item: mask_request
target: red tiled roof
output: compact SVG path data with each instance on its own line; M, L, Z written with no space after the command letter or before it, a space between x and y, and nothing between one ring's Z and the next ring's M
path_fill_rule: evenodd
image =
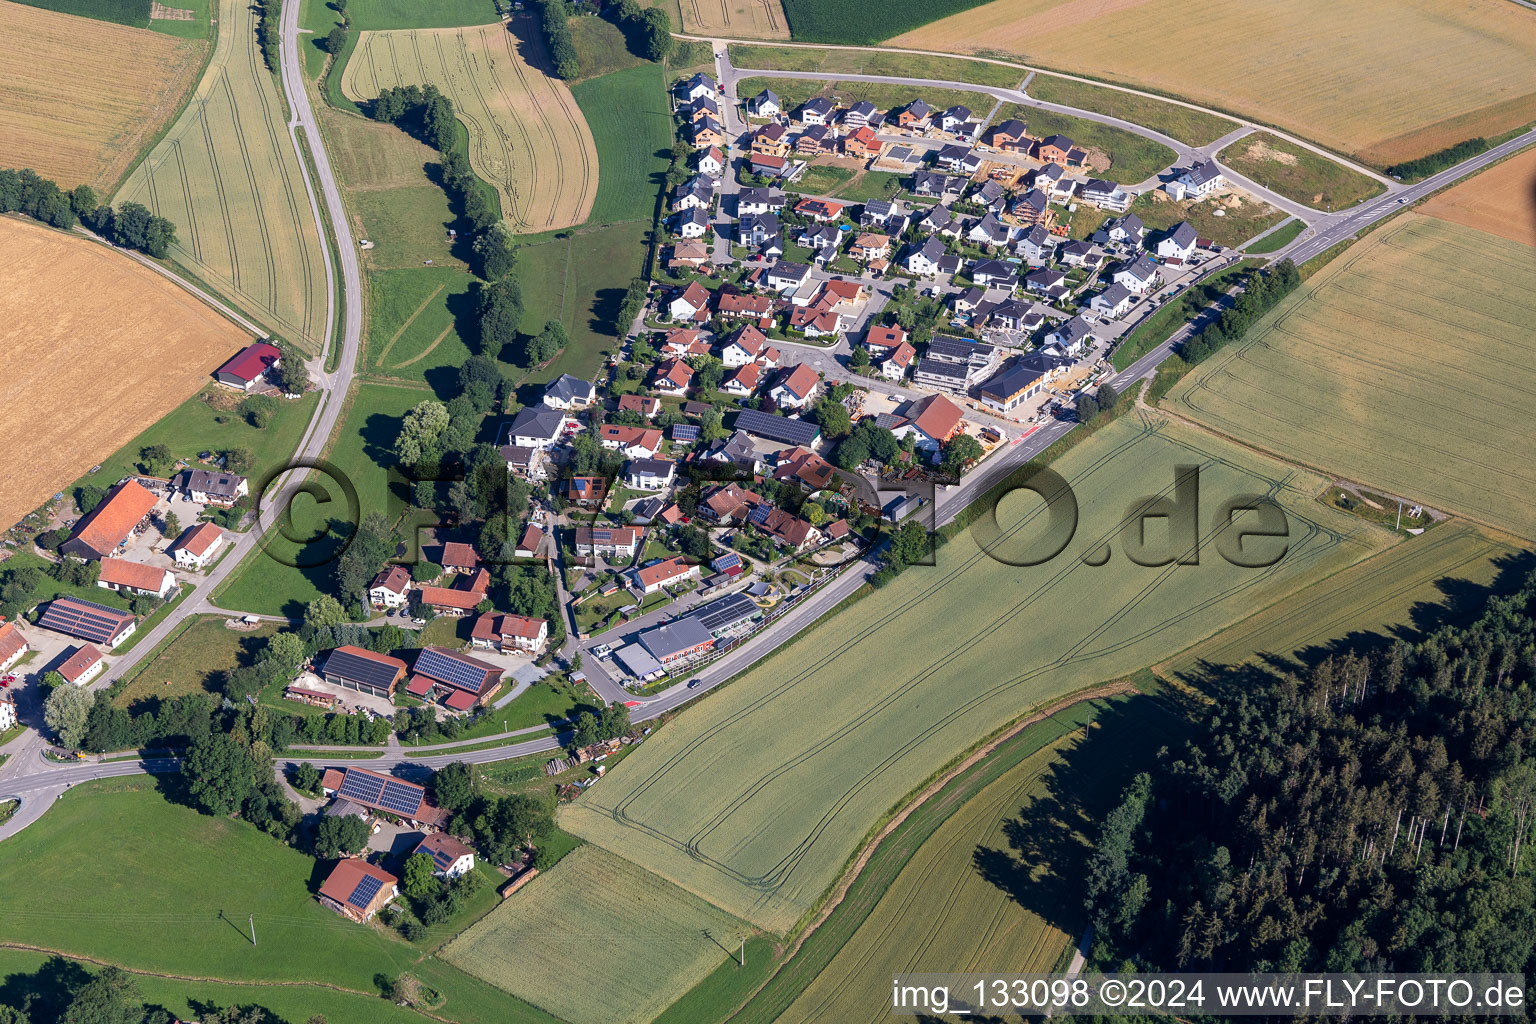
M638 570L637 577L643 587L647 587L683 576L696 567L682 556L676 556Z
M433 586L423 586L417 591L419 602L430 606L463 610L473 610L484 597L483 593L473 591Z
M488 640L498 637L521 637L527 639L536 639L546 626L545 620L513 614L484 613L477 618L473 627L472 636L477 639Z
M758 166L771 168L781 172L788 165L788 160L777 156L765 154L753 154L750 161L754 167Z
M780 380L778 386L785 388L798 398L804 398L809 395L819 381L819 375L807 364L801 363L786 372Z
M446 567L454 567L458 568L479 566L480 562L479 556L471 544L459 542L446 542L443 549L442 564Z
M877 347L892 348L905 342L907 338L907 332L898 325L873 327L869 329L866 340L866 346L873 348Z
M410 574L403 568L399 566L388 566L383 570L370 582L369 590L382 587L396 594L404 594L409 588L412 580Z
M0 663L7 661L28 647L28 642L14 622L5 622L0 628Z
M171 550L185 550L197 557L203 557L222 535L221 529L208 521L187 529L177 540Z
M121 586L158 593L164 585L166 570L117 558L105 557L100 560L100 581Z
M536 525L530 524L526 529L517 546L517 550L533 551L537 549L544 536L542 529Z
M73 683L94 665L102 660L102 654L91 644L84 644L77 648L73 654L56 669L68 682Z
M407 667L404 661L395 657L370 651L350 644L336 647L332 653L341 652L394 669L403 670Z
M780 464L773 474L777 480L796 479L815 490L826 487L834 474L834 470L830 463L817 454L801 446L779 454Z
M915 347L904 341L897 345L887 358L899 367L904 369L915 355Z
M656 370L655 381L659 383L663 381L669 382L676 388L685 388L690 384L694 371L689 365L678 360L671 360L659 365Z
M796 547L803 544L815 528L812 524L782 509L774 508L760 526L767 534Z
M373 899L369 901L369 906L376 902L393 898L393 888L399 882L395 876L359 858L348 858L340 861L333 869L320 889L320 894L354 910L361 914L366 912L367 907L359 908L347 902L365 877L371 877L382 883Z
M745 364L735 369L727 378L727 382L737 382L749 391L755 390L759 383L762 373L762 367L756 362Z
M762 316L772 311L773 299L766 295L725 293L718 296L717 304L719 312L723 314Z
M603 424L599 430L600 440L614 442L623 446L637 445L653 451L659 448L662 438L661 431L656 428L648 428L617 424Z
M682 299L697 309L707 306L709 293L696 281L692 281L677 297Z
M152 509L157 501L154 495L135 481L130 480L120 486L98 506L80 520L76 527L71 539L79 540L98 552L105 553L113 550Z
M280 354L276 347L266 342L256 342L246 347L221 366L216 373L229 374L248 382L259 377L272 365L278 361Z
M633 547L637 541L639 531L632 527L578 527L576 531L576 543L578 547L591 545L595 542L604 546Z
M412 675L406 686L406 692L417 697L425 697L435 685L434 680L418 674Z
M828 200L816 199L804 199L794 207L796 212L807 216L832 218L840 215L843 208L843 204Z
M482 595L488 590L491 582L489 571L480 567L470 574L461 574L455 585L455 589Z
M631 393L619 396L618 407L619 411L630 410L637 411L648 417L653 416L660 410L660 400L652 396L643 396Z
M344 774L341 770L332 768L327 768L322 775L321 785L322 789L334 791L340 786L344 778Z
M746 515L752 508L767 503L761 496L734 483L730 483L717 489L703 500L703 504L716 516L736 518Z
M443 702L449 708L458 711L465 711L474 706L478 698L474 693L465 690L453 689L448 693Z
M943 395L931 395L920 400L917 415L911 417L911 422L924 433L941 442L948 439L959 427L963 416L963 410Z

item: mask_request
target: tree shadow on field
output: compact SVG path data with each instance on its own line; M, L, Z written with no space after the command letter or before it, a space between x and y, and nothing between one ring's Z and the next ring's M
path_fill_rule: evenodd
M1085 738L1061 748L1059 759L1047 768L1041 780L1045 791L1032 799L1001 828L1007 848L978 845L973 854L973 867L982 877L1008 895L1016 903L1058 929L1075 936L1087 922L1082 900L1082 868L1103 816L1119 802L1123 790L1137 772L1149 767L1159 747L1178 745L1189 729L1181 708L1159 696L1137 695L1107 703L1090 725Z
M90 980L92 974L79 963L61 956L53 956L43 962L34 972L7 974L0 983L0 1006L16 1008L23 1011L34 1024L45 1024L59 1019L67 1008L73 992Z
M615 326L626 291L624 288L605 288L597 291L590 308L591 315L588 321L588 328L595 334L606 336L615 336Z

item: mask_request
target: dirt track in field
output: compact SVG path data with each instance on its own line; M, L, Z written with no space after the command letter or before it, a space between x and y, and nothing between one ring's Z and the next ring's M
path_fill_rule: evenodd
M5 371L0 381L0 528L8 527L199 390L216 367L250 340L247 334L160 275L99 244L11 217L0 218L0 352L5 353Z

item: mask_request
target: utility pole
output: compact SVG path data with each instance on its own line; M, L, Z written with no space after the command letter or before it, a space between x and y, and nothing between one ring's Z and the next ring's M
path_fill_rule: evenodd
M257 944L254 929L254 916L252 912L249 919L252 943L253 947Z
M1400 530L1402 507L1402 500L1398 498L1397 519L1396 517L1395 529Z
M741 943L740 950L740 966L745 967L745 958L744 933L739 933L739 938Z

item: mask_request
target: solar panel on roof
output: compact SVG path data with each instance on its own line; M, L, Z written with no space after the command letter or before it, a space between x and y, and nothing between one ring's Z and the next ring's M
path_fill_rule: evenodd
M756 613L756 605L748 598L741 594L734 594L699 607L691 616L707 629L714 632L749 618Z
M484 670L432 648L425 648L418 656L415 671L477 694L484 684L486 675Z
M364 875L359 881L352 893L347 899L348 903L364 911L381 889L383 885L383 881L371 875Z
M697 440L700 434L700 428L696 426L687 424L674 424L671 429L672 439L682 441L692 441Z
M813 444L821 429L815 423L764 413L757 410L747 409L739 413L734 428L785 444L808 445Z
M380 806L399 814L414 816L420 809L422 795L420 790L393 781L385 783L379 800Z
M368 774L348 770L338 791L339 795L367 805L378 806L380 797L384 788L384 780Z
M763 525L767 520L772 510L771 506L765 505L757 505L749 515L749 521L754 524L759 525Z

